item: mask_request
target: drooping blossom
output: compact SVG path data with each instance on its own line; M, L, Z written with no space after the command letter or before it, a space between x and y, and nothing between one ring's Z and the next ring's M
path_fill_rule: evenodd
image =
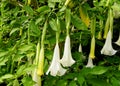
M44 64L44 47L42 47L40 51L39 59L38 64L37 74L40 76L41 76L45 73L43 72L44 66L43 68Z
M118 40L114 43L117 44L119 47L120 45L120 35L119 33L119 37Z
M102 54L111 56L114 55L117 51L113 49L112 44L112 34L110 29L109 32L108 32L106 40L104 45L101 51L101 55Z
M89 57L93 59L95 58L95 37L93 36L91 41L91 45Z
M82 46L80 42L78 51L81 52L82 52Z
M54 76L58 76L56 75L60 76L64 75L66 71L67 70L63 68L60 63L60 55L59 46L57 42L56 45L57 46L55 46L53 58L50 66L47 72L45 73L48 75L50 71L50 75Z
M86 67L93 68L94 67L92 58L90 57L89 56L88 61Z
M66 38L64 48L63 56L61 60L60 59L60 63L65 67L69 67L72 66L75 62L75 61L72 57L70 43L70 39L69 34Z

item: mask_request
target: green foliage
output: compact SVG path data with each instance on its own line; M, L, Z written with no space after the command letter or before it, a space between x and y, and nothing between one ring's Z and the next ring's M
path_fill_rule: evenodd
M66 33L66 29L71 29L69 30L71 41L71 47L72 55L76 62L75 64L68 68L64 68L68 70L63 76L59 76L53 77L54 76L44 74L41 78L42 82L42 86L120 86L120 59L119 48L116 44L112 47L117 47L118 53L113 56L105 56L100 54L100 51L104 43L104 39L100 40L97 39L97 35L100 30L99 20L103 20L103 27L105 27L105 23L107 19L108 13L109 8L112 8L115 19L114 18L113 42L118 38L118 32L120 27L119 23L120 15L120 0L74 0L70 0L67 6L64 5L67 0L31 0L31 4L28 4L28 0L0 0L0 11L1 9L0 18L0 86L32 86L36 83L32 79L32 75L37 65L33 63L35 62L36 52L37 43L43 41L41 38L43 29L46 28L46 33L44 39L45 55L44 68L44 72L46 72L51 62L53 54L53 50L56 42L56 38L55 36L56 32L60 32L59 41L60 50L61 58L63 53L63 49ZM86 68L87 60L90 51L90 42L91 36L90 29L90 25L87 27L80 16L79 7L82 5L87 9L86 14L88 13L90 22L94 16L96 19L96 31L95 29L96 45L97 47L95 53L97 57L93 60L96 67L92 68ZM80 43L83 45L83 52L78 52L78 47ZM106 1L110 1L110 3L106 4L108 2ZM114 5L115 2L118 5ZM102 33L104 30L102 27ZM87 16L82 16L85 17Z

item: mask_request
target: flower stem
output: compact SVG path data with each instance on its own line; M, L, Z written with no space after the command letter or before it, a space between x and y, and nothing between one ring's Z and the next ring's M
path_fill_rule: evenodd
M41 41L41 47L44 47L44 41L46 33L47 25L47 20L44 25L42 34Z

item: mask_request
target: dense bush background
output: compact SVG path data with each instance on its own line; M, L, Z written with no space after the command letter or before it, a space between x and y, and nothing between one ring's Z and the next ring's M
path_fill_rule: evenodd
M59 42L61 52L61 56L62 56L65 37L66 37L65 10L66 9L71 9L71 14L70 35L71 41L72 55L76 63L69 68L67 68L67 73L64 75L60 77L59 76L53 77L54 76L44 74L42 77L42 86L120 86L120 47L114 43L118 38L119 34L120 22L120 17L114 18L113 31L113 48L117 50L118 50L117 54L113 56L108 56L102 55L101 56L100 51L104 45L105 39L100 39L102 40L97 39L97 36L100 29L99 20L103 20L103 26L104 28L105 24L107 18L108 8L112 6L115 2L120 4L120 0L110 0L110 2L109 6L105 6L105 5L106 4L102 3L100 7L99 4L100 2L107 2L104 0L70 0L70 2L67 7L68 8L65 8L64 4L66 0L1 0L0 3L1 14L0 19L1 20L0 25L0 85L3 86L32 86L35 82L32 80L31 71L34 70L35 66L33 63L34 58L35 60L36 50L36 46L39 41L41 41L41 37L44 24L47 19L48 25L45 38L45 54L44 71L46 72L50 64L52 58L54 46L55 46L55 29L51 28L49 22L53 19L59 18L60 22L60 26L61 32ZM93 59L95 67L91 69L92 68L86 68L85 66L87 63L88 56L90 51L90 42L91 38L90 25L87 27L81 18L79 9L81 4L85 10L87 10L90 20L94 17L96 18L96 29L95 33L96 37L96 45L95 54L96 58L94 59ZM78 53L78 48L80 43L82 44L83 48L83 53ZM31 1L30 3L28 2Z

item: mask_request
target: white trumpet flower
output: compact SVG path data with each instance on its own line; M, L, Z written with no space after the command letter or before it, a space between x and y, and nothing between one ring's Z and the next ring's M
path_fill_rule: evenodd
M94 67L93 62L91 57L88 58L88 62L86 66L86 67L91 68L93 68Z
M101 55L102 54L111 56L114 55L117 51L113 49L112 44L112 34L110 29L109 32L108 32L106 40L104 45L101 51Z
M80 42L78 51L81 52L82 52L82 46Z
M61 76L65 74L66 70L67 69L62 68L61 64L60 63L60 56L59 47L58 42L55 47L54 52L53 58L50 66L47 72L46 73L48 76L49 71L52 76L57 76L55 75Z
M66 38L64 47L64 51L62 59L61 58L60 62L64 67L68 67L74 64L75 62L72 57L71 53L70 40L69 34Z
M119 33L119 37L118 40L114 43L117 44L119 47L120 45L120 35Z

